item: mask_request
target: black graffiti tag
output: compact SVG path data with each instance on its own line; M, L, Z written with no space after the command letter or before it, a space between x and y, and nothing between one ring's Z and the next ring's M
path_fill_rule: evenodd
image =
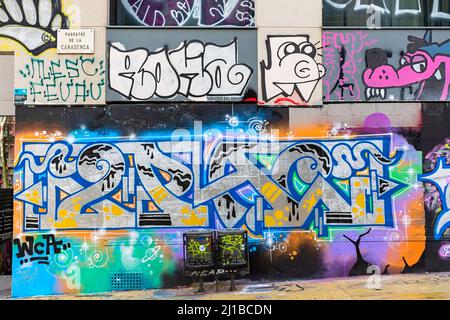
M61 240L56 240L55 235L51 234L46 235L42 235L43 241L37 241L33 236L29 236L25 237L25 241L23 242L19 239L14 239L14 245L16 245L18 251L16 257L20 259L20 264L22 265L29 262L36 262L39 264L44 264L49 265L49 256L53 254L54 255L61 253L61 252L71 248L71 243L65 243Z

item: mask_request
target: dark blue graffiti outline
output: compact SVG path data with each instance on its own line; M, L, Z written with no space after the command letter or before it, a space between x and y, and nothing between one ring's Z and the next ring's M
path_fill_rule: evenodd
M180 197L164 186L168 183L160 176L156 177L164 190L185 203L190 204L193 210L202 206L208 207L208 217L209 227L216 227L217 221L222 227L226 227L217 210L214 201L227 193L242 206L246 209L235 223L233 227L240 227L245 226L256 234L262 234L267 228L263 221L257 221L255 216L255 224L253 228L246 223L247 215L251 214L254 209L253 214L257 215L255 207L259 197L263 200L263 212L274 209L257 187L247 179L210 197L202 203L196 203L194 189L198 182L193 174L190 188ZM321 144L332 141L339 145L349 141L353 142L361 140L375 146L371 141L382 141L382 154L389 154L391 136L377 136L375 137L359 137L358 140L352 139L328 140L305 140L285 141L280 143L288 144L279 154L298 143L312 143ZM114 190L95 200L86 204L83 208L88 208L104 200L108 200L131 214L135 214L135 227L107 228L112 230L123 229L139 229L137 209L131 209L111 197L120 190L124 192L123 179L114 189ZM406 186L395 180L396 187L382 194L376 190L379 200L384 200L385 208L385 227L395 227L391 197L399 190ZM170 157L188 168L192 174L194 171L193 152L183 154L191 160L186 162L181 156L175 157L171 153L163 152L158 146L158 142L168 142L168 138L153 138L141 140L133 140L132 143L154 143L163 156ZM323 179L328 185L332 186L337 195L351 205L351 189L346 193L336 185L334 176L325 177L319 173L308 187L313 185L319 179ZM163 213L164 209L158 206L139 178L139 174L135 171L135 178L134 193L125 203L134 203L138 187L143 187L150 201L152 201L158 210L151 213ZM40 156L35 156L29 152L23 152L20 156L20 160L16 168L16 172L22 173L22 180L25 181L24 173L29 168L25 165L28 153L39 165ZM245 153L246 159L261 173L267 177L268 181L272 181L276 186L280 185L262 164L254 161L249 153ZM48 168L42 173L33 173L33 186L41 182L48 189L48 174L52 175ZM308 229L313 222L315 218L311 211L301 227L279 227L278 230ZM86 145L83 149L88 148L88 144L81 139L72 144L66 141L57 141L69 149L67 159L71 158L76 162L78 157L69 157L73 149L73 145L80 144ZM294 200L300 201L305 194L301 195L293 192L292 180L286 189L286 193ZM91 184L83 180L77 172L67 177L76 182L83 188ZM128 142L120 139L105 139L100 142L88 142L92 144L122 144ZM200 164L200 179L211 183L205 176L210 168L210 164ZM320 209L320 215L323 216L327 208L325 203L320 199L314 208ZM128 154L121 153L126 162L124 176L129 175L131 166L128 159ZM388 166L383 166L382 178L391 181ZM402 158L402 152L398 152L389 166L397 164ZM39 215L48 214L39 211L39 205L28 203L32 206L34 214ZM225 175L215 180L216 182L237 171L235 167L234 170L227 170ZM245 187L252 192L250 199L245 197L242 192ZM39 142L25 142L23 147L26 151L27 146L43 144ZM28 188L16 194L16 200L22 201L21 196ZM51 143L44 143L48 148L44 157L46 159L50 151ZM205 152L206 142L202 140L201 155ZM342 228L357 227L357 224L336 226ZM369 158L366 158L364 169L370 168ZM219 146L221 141L218 141L212 150L212 152ZM192 227L169 226L172 228L178 228L183 229ZM290 172L295 165L298 159L290 165ZM327 235L328 228L324 229L322 235ZM153 164L149 165L154 169L160 169ZM351 177L355 175L356 170L352 170ZM55 208L59 207L58 196ZM260 140L246 140L254 143ZM23 231L29 231L24 224ZM98 212L89 212L88 214L98 214ZM92 230L76 228L73 230ZM238 138L231 143L239 142ZM202 184L201 189L208 185ZM352 147L354 148L359 144L357 143ZM60 188L56 184L54 188ZM42 207L46 207L44 201Z

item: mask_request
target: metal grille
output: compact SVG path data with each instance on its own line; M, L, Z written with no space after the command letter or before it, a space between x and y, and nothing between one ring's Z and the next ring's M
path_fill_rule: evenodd
M143 277L143 273L111 273L110 278L111 291L117 291L138 290L143 290L144 288Z
M0 239L12 239L13 223L13 193L12 189L0 189Z

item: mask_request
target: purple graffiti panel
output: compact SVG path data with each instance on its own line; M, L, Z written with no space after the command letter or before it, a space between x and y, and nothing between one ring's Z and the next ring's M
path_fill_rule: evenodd
M122 0L122 5L135 20L137 23L152 27L173 26L234 26L243 27L255 25L255 5L254 0L169 0L165 1L155 0Z

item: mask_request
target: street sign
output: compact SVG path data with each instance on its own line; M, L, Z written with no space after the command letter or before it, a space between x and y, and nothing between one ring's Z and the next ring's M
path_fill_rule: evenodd
M57 36L57 54L93 54L95 50L95 41L94 36L95 32L94 29L59 29Z

